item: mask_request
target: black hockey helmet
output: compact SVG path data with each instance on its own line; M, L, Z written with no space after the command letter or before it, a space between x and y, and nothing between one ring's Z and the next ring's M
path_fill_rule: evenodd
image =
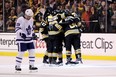
M70 11L66 10L64 12L66 17L71 15Z
M46 12L52 14L53 10L53 8L49 6L46 8Z

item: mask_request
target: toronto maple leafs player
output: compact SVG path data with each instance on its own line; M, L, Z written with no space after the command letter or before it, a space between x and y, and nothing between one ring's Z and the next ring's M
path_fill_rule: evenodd
M33 29L33 20L32 15L33 17L33 11L30 9L26 9L24 15L24 16L19 17L17 20L15 28L16 34L16 40L18 48L18 55L16 57L16 63L15 70L17 71L21 71L21 65L23 57L23 56L26 50L27 51L28 49L29 55L29 70L37 70L38 68L34 66L35 58L35 52L34 48L35 50L34 43L34 39L37 39L37 37L34 32Z

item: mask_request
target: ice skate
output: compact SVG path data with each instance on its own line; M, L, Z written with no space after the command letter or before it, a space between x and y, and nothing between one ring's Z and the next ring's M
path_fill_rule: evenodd
M46 60L43 60L43 65L46 66L50 63Z
M21 68L19 66L15 66L16 73L20 73L21 72Z
M48 56L45 55L43 58L43 63L45 64L49 64L48 60L47 62Z
M78 58L76 61L82 64L83 64L82 58Z
M78 62L70 61L69 61L64 64L68 65L72 65L79 64Z
M52 67L53 67L57 66L57 64L56 60L52 60L49 66Z
M44 65L45 64L49 64L50 63L46 60L43 60Z
M56 65L61 66L63 66L63 61L58 61L56 64Z
M37 72L38 70L38 68L31 65L29 67L30 72Z
M69 65L74 65L79 63L77 62L72 61L72 58L68 58L66 63L64 64Z

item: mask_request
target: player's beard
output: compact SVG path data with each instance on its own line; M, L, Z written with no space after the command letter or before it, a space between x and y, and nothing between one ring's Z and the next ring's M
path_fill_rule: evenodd
M31 18L31 16L29 16L25 15L25 19L30 20Z

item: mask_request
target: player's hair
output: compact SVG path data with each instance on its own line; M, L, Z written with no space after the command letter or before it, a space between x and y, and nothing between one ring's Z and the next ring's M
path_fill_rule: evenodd
M26 4L22 4L21 7L22 12L25 14L26 9L30 9L30 7Z

